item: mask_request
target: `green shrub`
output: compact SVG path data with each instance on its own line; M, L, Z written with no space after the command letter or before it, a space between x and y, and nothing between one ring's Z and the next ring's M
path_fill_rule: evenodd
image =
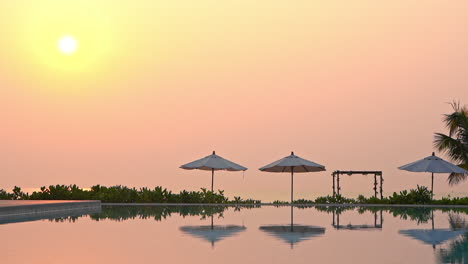
M0 190L0 200L11 200L13 198L11 194L6 192L5 190L1 189Z
M232 201L225 197L223 189L216 192L209 191L203 187L200 191L181 191L177 194L159 186L153 189L145 188L137 189L119 185L115 186L107 187L99 185L92 186L90 190L84 190L75 185L52 185L47 187L44 186L40 188L40 191L34 192L30 195L21 191L21 188L15 186L12 193L8 193L4 190L0 190L0 199L20 200L100 200L105 203L197 203L204 203L223 204L227 203L244 204L260 204L260 200L247 199L247 200L237 197Z
M402 191L398 194L394 191L393 195L388 198L390 204L427 204L431 203L432 199L432 192L427 189L429 188L422 186L417 186L417 189L412 189L408 192L407 190Z
M100 200L105 203L183 203L192 204L196 203L231 204L260 204L261 200L247 199L243 199L237 196L232 200L225 196L224 191L220 190L213 192L203 188L199 191L189 191L183 190L178 193L174 193L160 186L151 189L146 187L137 189L119 185L109 187L98 185L92 186L90 190L84 190L76 185L53 185L46 187L41 187L40 191L34 192L31 195L22 191L20 187L15 186L11 193L0 188L0 199L5 200ZM292 202L295 204L388 204L424 204L447 205L468 205L468 197L444 197L439 200L431 200L432 193L427 187L417 186L417 188L409 191L405 190L395 193L388 197L381 199L372 196L368 198L360 194L356 199L344 197L340 195L319 197L314 200L299 199ZM279 205L286 205L290 202L276 200L272 204Z
M11 199L14 200L25 200L29 199L29 197L28 193L24 193L19 186L15 186L12 191L14 192L11 195Z
M291 203L284 201L276 200L272 203L275 205L287 205Z
M259 200L249 199L245 199L245 200L240 197L236 196L235 196L233 200L228 203L237 204L259 204L262 202Z
M450 198L450 196L446 197L444 197L439 200L434 200L433 203L439 205L468 205L468 197L458 197Z
M311 204L315 202L311 200L302 199L297 200L293 201L294 204Z
M332 196L328 195L328 196L319 197L315 199L315 203L320 204L347 204L356 203L356 200L350 198L346 198L341 195L336 194L338 195Z
M388 204L389 202L388 198L385 198L381 199L374 196L372 196L368 198L364 197L363 195L359 195L357 199L356 198L356 203L361 204Z

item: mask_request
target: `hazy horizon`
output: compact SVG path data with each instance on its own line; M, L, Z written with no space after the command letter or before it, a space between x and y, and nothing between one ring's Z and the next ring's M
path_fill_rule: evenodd
M466 16L468 2L414 1L297 1L293 3L273 0L222 2L212 0L190 1L126 1L117 5L111 0L90 1L19 0L0 2L0 124L0 189L10 190L15 185L30 189L52 184L76 184L82 187L96 185L161 186L174 190L208 188L211 181L209 172L180 170L179 165L207 156L214 150L220 155L249 168L245 173L216 172L215 189L224 189L227 195L266 200L288 200L290 175L260 172L258 168L294 152L300 156L326 166L326 172L299 174L295 177L295 198L306 198L331 193L331 173L335 170L383 170L385 194L422 185L430 186L430 174L399 171L397 167L427 156L433 152L433 136L435 132L446 132L441 116L452 111L448 102L455 100L468 105L468 20ZM372 194L373 180L370 176L342 177L342 195ZM434 190L436 195L466 195L467 181L451 188L446 181L448 175L436 175ZM57 41L64 35L73 35L79 44L76 54L64 55L57 50Z

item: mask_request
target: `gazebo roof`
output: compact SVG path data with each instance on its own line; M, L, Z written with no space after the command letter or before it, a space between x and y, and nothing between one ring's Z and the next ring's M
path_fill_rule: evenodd
M361 175L374 174L381 175L382 173L382 171L344 171L336 170L338 171L334 171L333 174L346 174L350 176L354 174L363 174Z

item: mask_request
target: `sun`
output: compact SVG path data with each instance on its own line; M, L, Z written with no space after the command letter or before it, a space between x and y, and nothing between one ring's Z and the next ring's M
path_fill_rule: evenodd
M72 36L67 35L60 38L58 42L58 47L60 51L61 52L66 55L71 55L75 53L77 51L78 47L78 43L76 39Z

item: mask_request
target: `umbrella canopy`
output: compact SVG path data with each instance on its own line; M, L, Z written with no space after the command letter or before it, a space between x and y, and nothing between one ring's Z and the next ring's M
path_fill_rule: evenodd
M445 242L445 241L454 239L460 235L464 234L467 231L460 230L456 231L447 229L411 229L407 230L401 230L398 232L402 235L404 235L420 241L426 244L432 245L434 247Z
M291 151L291 155L279 160L260 168L259 171L272 172L291 172L291 203L293 203L293 177L295 172L302 173L309 172L326 171L325 166L319 164L302 158L293 154L295 153Z
M299 172L297 173L310 172L325 171L325 166L316 163L302 158L293 154L295 153L291 151L291 155L290 155L272 163L265 166L258 170L269 172Z
M440 157L435 156L435 153L433 151L432 155L425 158L408 164L403 166L399 167L399 169L408 171L413 172L428 172L432 173L432 179L431 190L433 193L433 185L434 173L468 173L468 171L440 158Z
M413 172L421 172L442 173L468 173L468 171L456 165L444 160L439 157L435 156L435 153L432 153L432 155L425 158L408 164L403 166L399 167L399 169L408 171Z
M198 169L199 170L205 170L212 171L212 180L211 191L213 191L214 179L214 171L218 170L235 171L243 171L247 170L247 168L235 163L221 157L215 154L215 151L213 151L213 154L186 164L179 167L188 170Z

